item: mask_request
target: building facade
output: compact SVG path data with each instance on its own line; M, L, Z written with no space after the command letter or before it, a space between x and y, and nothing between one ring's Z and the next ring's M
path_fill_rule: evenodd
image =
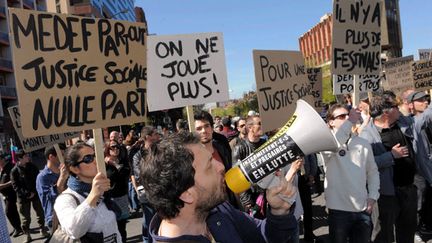
M332 14L325 14L320 20L320 22L305 33L299 38L299 42L300 50L304 57L306 64L310 66L321 66L331 61L332 26ZM381 18L381 35L382 57L385 59L397 57L402 57L402 40L400 16L399 5L399 0L382 0L381 16L386 16Z
M331 60L331 54L332 32L332 18L331 14L325 14L320 20L320 22L305 33L299 38L299 42L300 50L304 56L305 62L308 66L318 66L328 62Z

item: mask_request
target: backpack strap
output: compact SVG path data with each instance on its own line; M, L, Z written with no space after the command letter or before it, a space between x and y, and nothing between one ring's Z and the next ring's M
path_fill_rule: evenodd
M52 232L54 233L57 229L60 224L55 210L53 208L52 225ZM57 198L61 196L62 195L69 195L73 197L75 201L77 206L81 205L79 200L74 194L70 193L68 193L64 192L59 195L58 196Z

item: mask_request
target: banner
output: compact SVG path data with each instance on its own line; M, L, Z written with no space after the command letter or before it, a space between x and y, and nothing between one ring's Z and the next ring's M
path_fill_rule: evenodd
M354 75L333 75L333 94L335 95L346 94L350 94L354 92ZM380 88L380 84L383 79L383 75L358 75L359 80L358 81L359 92L361 93L378 91Z
M413 75L414 87L417 90L422 91L432 89L432 59L430 60L424 60L416 61L412 63L412 71Z
M309 82L312 86L312 89L311 94L313 97L313 103L311 103L314 108L318 113L322 112L323 105L322 100L322 92L323 94L322 87L322 69L320 68L307 68L307 75Z
M310 104L314 104L314 84L308 80L307 68L305 67L303 58L301 53L297 51L277 51L255 50L253 52L254 65L260 116L262 121L262 129L266 132L279 128L284 125L286 121L293 113L295 109L295 104L298 99L304 99Z
M412 69L412 64L414 59L413 55L404 57L391 59L383 63L383 68L385 72L386 78L385 82L383 82L383 88L386 90L392 90L396 94L400 94L406 90L414 87L413 77L411 69Z
M149 36L148 41L148 103L149 111L153 111L174 108L220 101L225 101L229 100L227 76L226 70L224 48L222 33L201 33L199 34L160 36Z
M420 49L418 50L419 54L419 59L422 60L428 60L432 59L432 49Z
M22 129L24 137L32 137L57 133L129 124L143 121L147 113L146 104L146 44L147 28L144 23L136 23L100 18L85 18L76 16L9 8L10 34L14 65L16 84L22 117Z
M381 36L380 5L380 0L333 0L333 21L332 44L332 74L336 74L343 75L347 74L360 75L379 75L380 69Z
M16 132L20 140L23 150L28 153L29 152L50 146L59 143L61 143L69 139L75 138L80 136L80 132L76 132L56 134L49 135L43 136L31 137L25 138L22 133L21 120L21 115L18 106L13 106L8 108L8 111L12 122Z

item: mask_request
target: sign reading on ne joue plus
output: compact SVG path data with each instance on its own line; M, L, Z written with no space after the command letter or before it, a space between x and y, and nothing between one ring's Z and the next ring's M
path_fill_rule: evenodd
M220 101L225 101L229 99L227 78L223 40L222 33L198 33L200 34L157 36L149 36L148 41L148 103L149 111L153 111Z
M144 23L136 23L98 18L86 18L75 16L10 8L9 13L9 18L15 75L21 114L22 131L25 137L33 137L43 135L141 122L146 115L146 42L147 28Z

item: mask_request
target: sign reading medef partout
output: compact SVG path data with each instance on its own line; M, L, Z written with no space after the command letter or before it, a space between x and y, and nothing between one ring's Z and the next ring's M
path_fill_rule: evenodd
M146 115L146 42L147 28L145 24L94 18L86 18L75 16L10 8L9 13L11 36L11 42L23 133L24 137L33 137L43 135L141 122Z

